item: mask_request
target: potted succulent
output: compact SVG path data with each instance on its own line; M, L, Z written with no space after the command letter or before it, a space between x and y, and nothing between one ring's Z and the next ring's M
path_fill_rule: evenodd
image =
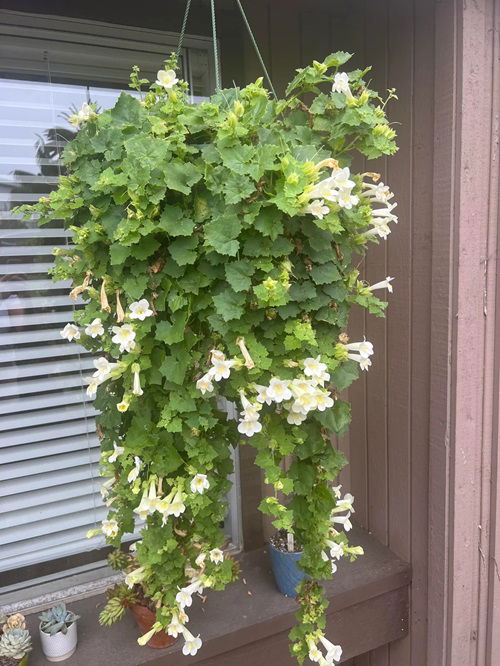
M26 628L25 618L22 614L18 613L8 617L3 615L0 618L1 631L0 636L0 666L25 666L28 662L28 653L32 650L31 639L29 632Z
M75 652L77 643L77 621L80 617L67 609L66 604L62 603L45 611L39 615L40 624L39 626L42 649L48 661L56 662L64 660L68 658Z

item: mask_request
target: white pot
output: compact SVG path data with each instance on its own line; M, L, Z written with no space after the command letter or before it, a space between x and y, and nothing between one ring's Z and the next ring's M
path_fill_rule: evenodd
M75 620L69 627L66 634L59 632L52 636L43 632L40 627L40 636L42 649L48 661L55 662L66 660L75 652L77 643L77 623Z

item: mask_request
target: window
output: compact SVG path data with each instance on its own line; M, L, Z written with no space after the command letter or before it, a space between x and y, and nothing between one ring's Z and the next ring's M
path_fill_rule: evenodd
M56 221L40 229L34 219L27 222L9 211L20 203L32 202L55 188L62 171L60 153L75 132L66 118L85 101L96 103L103 109L112 106L121 88L126 89L131 65L138 64L146 77L153 78L161 62L178 43L175 35L145 30L0 12L0 439L0 572L57 560L92 550L91 560L103 557L94 551L104 546L102 537L86 540L86 531L96 526L107 512L100 498L99 448L94 417L96 413L83 388L82 376L92 368L92 357L80 346L62 341L59 332L79 305L68 298L69 284L52 282L48 274L54 247L71 245L71 235ZM213 76L209 40L187 37L181 54L183 70L195 100L211 93ZM233 543L239 545L237 489L230 496L227 532Z

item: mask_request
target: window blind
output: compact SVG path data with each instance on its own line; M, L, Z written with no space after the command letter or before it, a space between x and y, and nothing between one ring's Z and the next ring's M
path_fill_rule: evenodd
M103 538L86 541L85 533L104 517L105 509L100 498L99 447L94 418L96 412L83 387L82 377L92 371L92 359L83 348L62 339L59 332L65 323L73 320L74 310L80 306L68 297L68 282L53 283L47 273L53 258L53 248L71 246L71 235L56 221L48 228L38 229L36 219L24 221L10 210L18 204L33 202L56 187L61 171L60 154L73 132L66 119L70 106L81 106L89 94L87 87L3 78L0 82L0 477L0 570L9 570L103 546ZM115 91L102 91L111 98Z
M92 357L80 346L62 339L59 332L80 306L69 299L69 283L51 281L48 272L53 260L53 248L71 246L71 235L56 221L39 230L35 219L25 221L11 211L16 205L35 201L55 188L62 171L60 156L65 143L72 138L74 130L67 122L68 115L89 101L103 109L112 106L122 85L125 89L132 64L138 64L149 78L158 68L158 64L172 49L177 37L163 33L27 15L0 11L0 264L0 572L103 547L104 537L85 538L87 530L95 527L107 513L100 496L101 480L98 473L99 449L93 404L86 395L82 377L92 372ZM183 66L195 95L205 96L211 87L212 69L206 45L196 38L186 38L192 49L182 51ZM228 526L234 533L237 528L236 497L232 498Z

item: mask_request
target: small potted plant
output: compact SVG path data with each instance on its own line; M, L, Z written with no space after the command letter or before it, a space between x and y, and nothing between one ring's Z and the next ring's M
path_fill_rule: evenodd
M80 617L67 609L66 604L62 603L43 612L39 617L40 623L40 634L42 649L48 661L56 662L64 660L68 658L75 652L77 643L77 621Z
M128 608L132 611L138 627L142 634L148 634L152 629L156 621L155 612L156 608L154 602L146 596L137 574L137 567L135 557L118 549L108 555L108 562L113 569L129 571L125 578L125 582L117 584L107 591L108 601L99 616L99 623L104 626L109 626L123 619ZM146 643L150 648L160 649L168 647L174 644L177 636L170 635L165 631L158 631Z
M0 666L25 666L28 662L28 653L32 650L31 639L29 632L26 628L25 617L19 613L8 617L3 615L0 619L1 628L0 637Z
M303 554L300 542L295 533L300 533L300 529L295 528L293 532L281 527L270 539L269 544L272 569L278 589L285 596L294 598L297 594L297 587L303 579L309 579L300 566L300 561ZM321 551L322 560L326 563L330 561L333 574L337 569L336 562L344 556L348 556L352 561L358 556L364 554L361 546L349 546L346 535L352 526L350 520L351 515L354 511L353 505L354 497L349 493L341 496L341 486L332 488L336 501L336 505L332 511ZM280 520L274 522L279 524ZM345 515L338 515L345 512Z
M296 587L307 575L299 568L298 563L302 556L302 550L300 546L296 541L293 534L289 533L284 529L282 529L270 538L269 545L272 568L276 583L278 588L283 595L289 597L296 597Z

